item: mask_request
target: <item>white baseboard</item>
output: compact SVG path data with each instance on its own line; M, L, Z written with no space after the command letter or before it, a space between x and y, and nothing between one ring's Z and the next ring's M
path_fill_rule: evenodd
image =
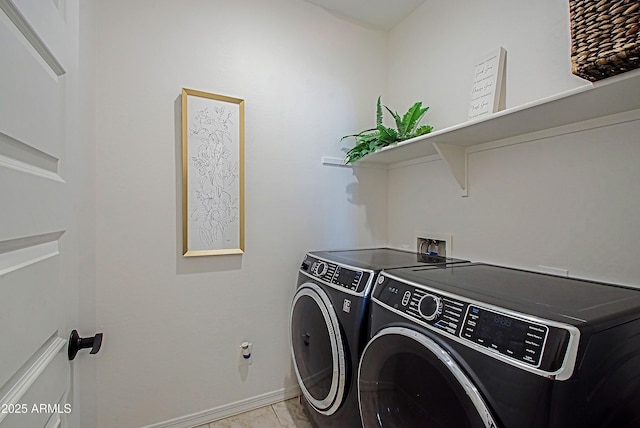
M207 410L167 421L149 425L143 428L191 428L225 418L290 399L300 395L300 390L298 386L293 386L246 399Z

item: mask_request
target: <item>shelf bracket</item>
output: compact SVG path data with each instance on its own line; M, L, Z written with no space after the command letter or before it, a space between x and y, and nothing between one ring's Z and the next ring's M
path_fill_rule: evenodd
M449 170L461 188L463 197L468 197L468 185L467 162L468 156L466 147L449 144L435 143L434 141L433 145L436 150L447 166Z

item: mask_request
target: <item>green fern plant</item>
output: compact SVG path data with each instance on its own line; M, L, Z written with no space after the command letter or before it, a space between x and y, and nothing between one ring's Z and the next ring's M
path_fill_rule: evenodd
M347 138L354 137L356 138L355 146L346 153L345 164L350 164L362 158L366 155L389 145L412 138L432 132L433 127L429 125L418 126L420 121L430 107L422 107L422 102L417 102L402 116L385 106L384 107L394 118L396 125L396 129L391 128L383 125L383 115L381 97L378 96L376 114L376 127L353 134L342 137L341 141Z

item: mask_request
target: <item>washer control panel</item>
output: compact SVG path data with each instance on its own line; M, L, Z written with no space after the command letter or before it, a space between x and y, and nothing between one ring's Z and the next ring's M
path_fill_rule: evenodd
M374 300L387 306L405 317L456 338L460 342L473 344L535 368L540 367L544 350L550 331L549 327L541 323L536 323L516 316L510 311L487 307L479 303L468 301L461 297L455 297L429 289L386 278L380 275L373 296Z
M300 269L304 272L335 287L349 290L358 293L363 292L371 274L370 272L357 269L320 259L307 255L303 261Z
M459 335L466 307L463 302L441 295L437 293L394 281L389 281L384 287L377 286L374 297L379 301L405 314L410 318L425 322L435 328L446 332L452 335Z

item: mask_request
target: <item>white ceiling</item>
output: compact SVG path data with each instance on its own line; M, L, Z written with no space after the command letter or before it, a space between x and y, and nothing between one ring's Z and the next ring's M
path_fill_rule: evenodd
M425 0L305 0L321 7L338 16L352 20L367 26L382 30L387 31L394 27L419 6L425 2Z

